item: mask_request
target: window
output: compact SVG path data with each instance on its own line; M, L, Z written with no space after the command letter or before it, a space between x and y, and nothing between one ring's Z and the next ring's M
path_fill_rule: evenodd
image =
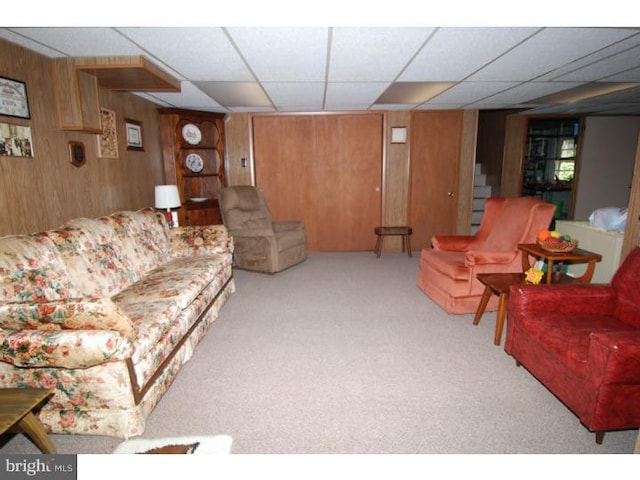
M554 178L560 181L572 181L574 177L574 173L576 150L577 144L573 138L562 139L560 151L560 156L561 160L556 160L554 163Z

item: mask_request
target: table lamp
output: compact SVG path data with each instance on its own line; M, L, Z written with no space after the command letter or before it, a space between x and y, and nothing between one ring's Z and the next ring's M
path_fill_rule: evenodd
M167 218L170 228L177 227L178 225L178 221L177 212L172 212L171 209L175 209L181 207L181 203L177 185L155 185L155 209L166 209L167 214Z

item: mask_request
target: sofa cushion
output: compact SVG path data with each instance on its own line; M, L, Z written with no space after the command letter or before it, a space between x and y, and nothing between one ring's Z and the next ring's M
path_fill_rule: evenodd
M82 296L81 292L70 280L70 273L67 267L63 262L53 242L45 236L37 234L29 235L8 236L0 238L0 300L4 302L33 302L38 303Z
M133 261L127 254L114 230L108 225L94 219L78 218L70 221L61 228L44 232L55 244L68 268L74 284L82 291L83 295L91 297L109 297L134 282L138 278L133 267Z
M110 330L120 332L130 339L134 338L133 326L127 317L123 315L115 304L108 298L100 298L96 299L67 299L59 301L43 303L6 303L0 304L0 325L4 328L14 330L45 330L50 331L66 329L71 330Z
M222 257L216 256L209 257L188 257L176 259L150 272L143 278L136 282L113 297L118 304L129 304L141 301L170 300L176 303L182 309L186 308L203 289L209 283L214 279L221 266Z
M555 312L536 312L536 315L526 316L519 316L518 325L526 330L531 336L535 338L550 351L556 355L560 361L572 369L586 372L589 349L592 333L617 332L627 331L636 333L637 329L606 315L578 313L559 314Z
M117 212L107 217L103 217L98 220L109 224L116 232L128 257L133 260L133 267L140 279L147 272L167 261L169 257L169 229L164 215L152 209L148 208L134 212L130 211Z

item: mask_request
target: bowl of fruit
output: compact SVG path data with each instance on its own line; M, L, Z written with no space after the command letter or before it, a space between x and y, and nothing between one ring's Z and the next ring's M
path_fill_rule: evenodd
M571 253L578 245L578 241L573 239L568 235L562 235L559 231L540 230L537 235L537 243L545 250L556 253Z

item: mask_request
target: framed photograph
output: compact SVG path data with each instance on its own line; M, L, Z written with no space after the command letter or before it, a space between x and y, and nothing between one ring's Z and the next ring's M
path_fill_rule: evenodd
M142 123L131 119L125 119L125 130L126 136L127 150L144 151L143 143L142 128Z
M392 127L391 132L391 143L396 144L403 144L407 142L407 127Z
M85 148L83 142L71 141L69 143L70 157L70 163L76 167L81 167L86 163Z
M17 125L8 123L0 123L0 156L30 157L34 157L33 144L31 134L31 128L28 126Z
M102 134L98 135L98 156L101 158L118 158L118 148L116 122L116 115L114 111L105 108L101 108L101 114Z
M26 89L26 84L20 81L11 79L4 77L0 77L0 115L30 119L30 114Z

